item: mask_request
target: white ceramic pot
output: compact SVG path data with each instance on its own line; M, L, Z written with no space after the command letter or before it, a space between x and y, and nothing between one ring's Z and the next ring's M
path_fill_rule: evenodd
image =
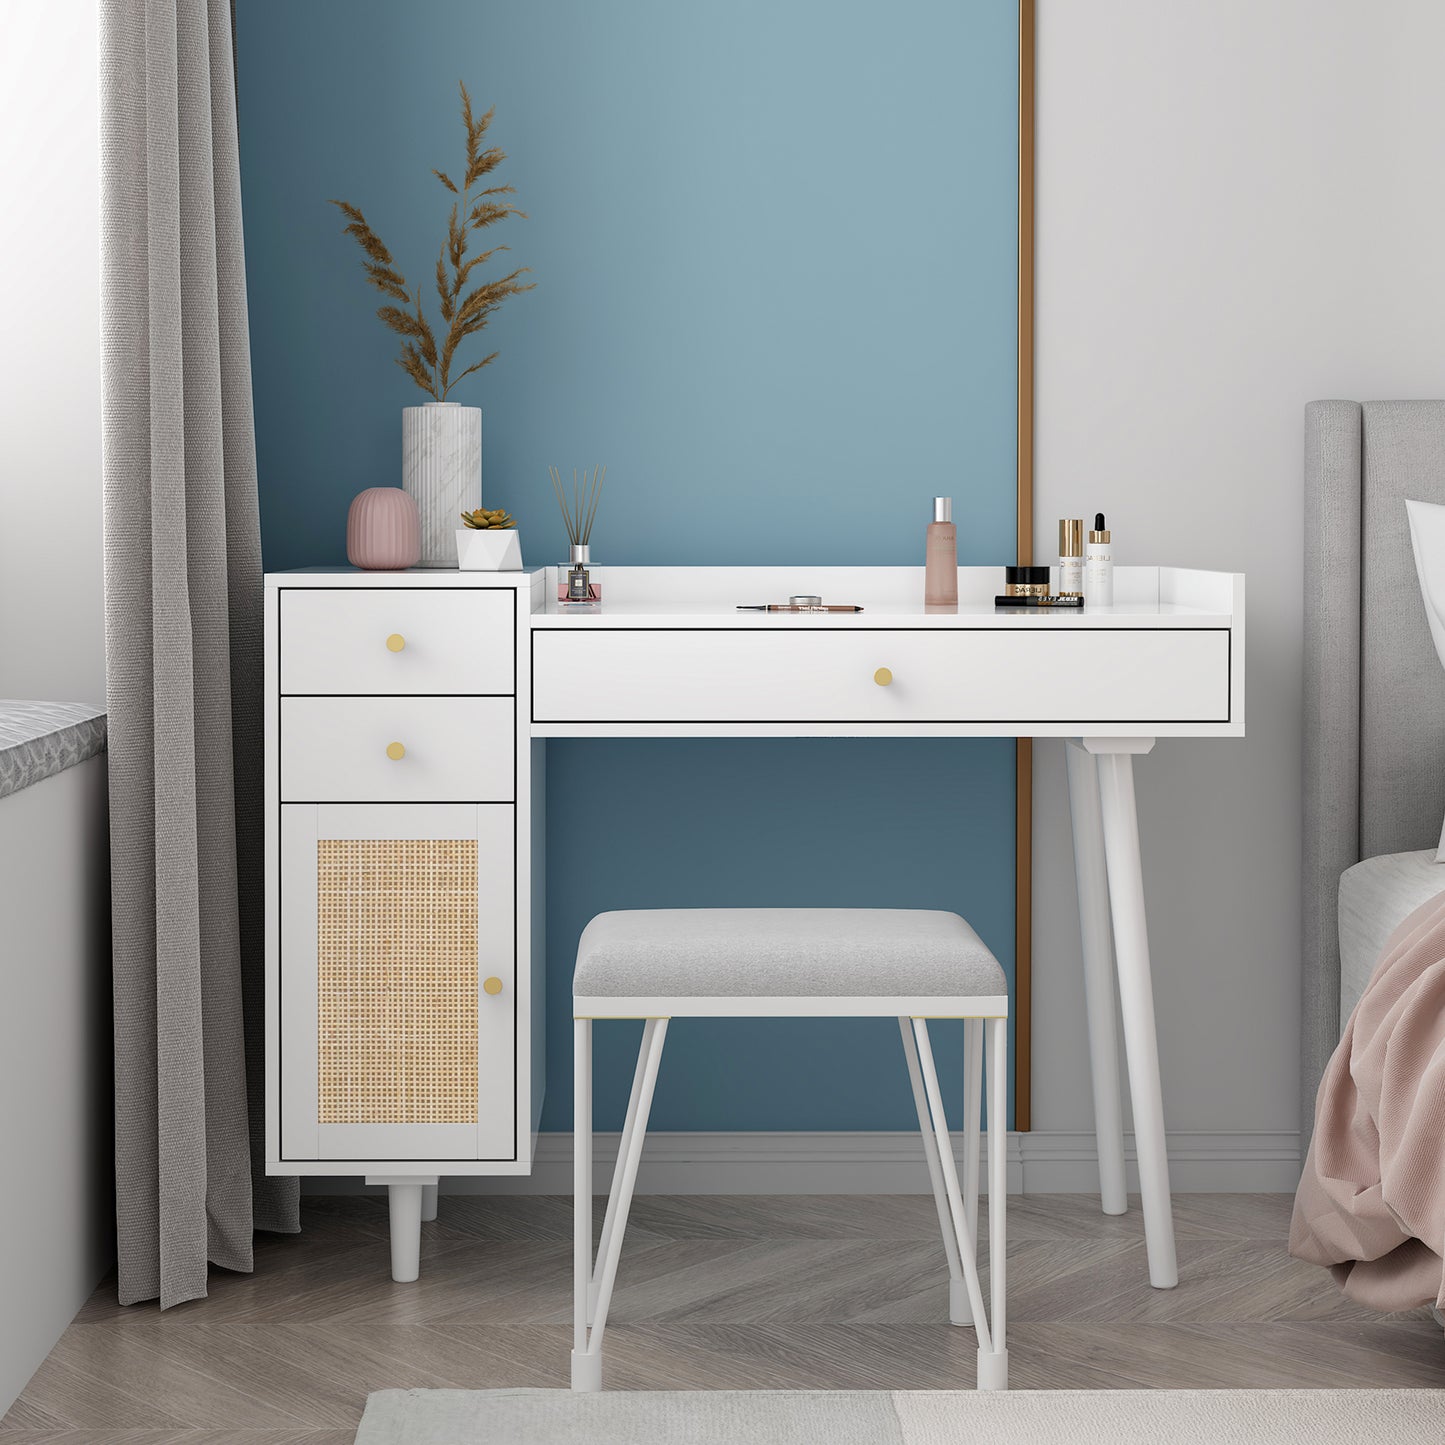
M487 571L515 571L523 568L519 534L516 529L498 529L478 530L467 528L455 529L457 564L460 570Z
M453 567L455 554L452 538L460 512L474 510L481 505L481 409L448 402L432 402L403 409L403 489L416 500L420 522L422 567Z

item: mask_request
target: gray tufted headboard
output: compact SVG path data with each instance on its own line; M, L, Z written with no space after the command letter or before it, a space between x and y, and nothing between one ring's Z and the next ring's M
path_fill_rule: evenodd
M1431 640L1415 570L1404 501L1408 498L1445 504L1445 401L1367 402L1317 401L1306 408L1305 489L1304 845L1301 1070L1303 1125L1308 1138L1319 1079L1339 1036L1338 882L1343 871L1363 858L1436 846L1445 808L1445 679Z

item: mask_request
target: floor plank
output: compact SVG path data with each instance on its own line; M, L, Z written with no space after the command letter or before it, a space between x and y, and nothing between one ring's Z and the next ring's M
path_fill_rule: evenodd
M366 1195L308 1199L302 1235L259 1239L253 1275L214 1273L209 1297L168 1311L117 1305L109 1282L85 1305L0 1426L0 1445L335 1445L349 1441L370 1390L392 1387L566 1386L571 1338L571 1201L520 1196L444 1198L440 1220L424 1227L422 1281L405 1286L389 1280L386 1204ZM607 1384L615 1388L959 1388L973 1383L974 1332L946 1323L946 1272L930 1197L650 1197L637 1199L608 1329ZM1011 1384L1016 1388L1445 1386L1445 1339L1426 1311L1381 1317L1344 1300L1327 1273L1290 1259L1285 1249L1290 1199L1277 1195L1179 1195L1175 1201L1181 1283L1173 1292L1150 1289L1137 1199L1126 1216L1104 1217L1092 1196L1032 1196L1009 1199Z

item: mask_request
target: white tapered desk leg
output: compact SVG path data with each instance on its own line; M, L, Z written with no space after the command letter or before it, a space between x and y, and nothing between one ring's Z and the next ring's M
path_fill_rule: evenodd
M1109 899L1096 758L1073 740L1065 748L1069 788L1076 881L1081 931L1085 993L1102 1211L1110 1215L1124 1214L1127 1209L1113 955L1109 915Z
M423 1185L421 1208L421 1222L427 1222L436 1221L438 1213L438 1184Z
M1178 1280L1147 929L1131 751L1099 752L1098 763L1101 808L1125 1044L1151 1283L1155 1288L1173 1288Z

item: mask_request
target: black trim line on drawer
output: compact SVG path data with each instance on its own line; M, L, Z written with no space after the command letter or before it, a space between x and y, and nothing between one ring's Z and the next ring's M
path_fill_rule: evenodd
M517 692L277 692L277 698L514 698Z
M280 1156L274 1162L281 1164L342 1166L357 1165L351 1174L386 1172L384 1166L394 1163L401 1165L414 1165L427 1162L481 1164L518 1162L515 1150L511 1156L429 1156L425 1159L407 1160L392 1158L376 1160L363 1160ZM349 1174L339 1174L328 1168L326 1172L314 1171L297 1176L306 1178L349 1177ZM473 1177L515 1177L479 1174Z
M279 798L279 808L296 806L335 807L433 807L460 806L465 807L494 806L517 807L516 798L470 798L386 799L349 796L345 798Z

